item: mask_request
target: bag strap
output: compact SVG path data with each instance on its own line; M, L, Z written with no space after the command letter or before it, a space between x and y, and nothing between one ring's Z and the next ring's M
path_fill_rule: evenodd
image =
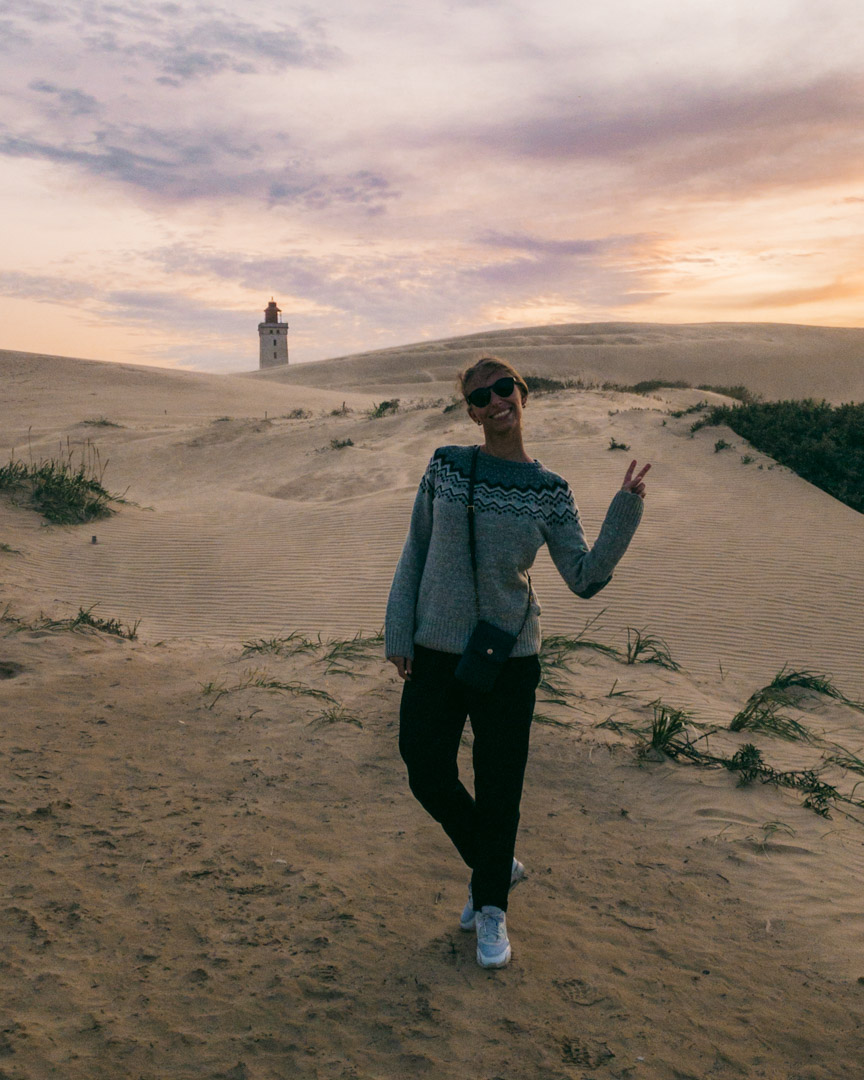
M479 445L473 448L469 480L468 503L467 507L469 540L476 613L479 621L480 617L480 601L478 580L475 526L475 506L474 499L476 480L477 465L480 449ZM528 595L525 613L517 635L517 639L523 630L529 614L533 589L530 574L525 573L528 580Z

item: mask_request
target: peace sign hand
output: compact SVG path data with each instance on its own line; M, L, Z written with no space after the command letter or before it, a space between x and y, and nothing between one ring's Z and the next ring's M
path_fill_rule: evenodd
M647 464L634 476L634 471L637 465L637 461L633 460L627 470L621 490L631 492L643 499L645 498L646 488L643 478L652 465Z

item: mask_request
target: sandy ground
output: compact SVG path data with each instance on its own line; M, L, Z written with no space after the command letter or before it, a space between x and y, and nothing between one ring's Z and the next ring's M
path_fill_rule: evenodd
M663 635L683 670L627 664L591 649L578 650L539 697L518 853L530 872L511 904L512 966L498 973L476 967L472 937L457 929L467 876L438 830L410 798L395 742L400 687L375 638L417 480L435 445L472 440L465 420L428 399L379 421L365 414L380 392L183 373L0 353L0 422L11 452L39 455L92 438L107 465L106 483L136 502L97 525L47 529L32 511L1 501L0 691L4 834L0 1078L400 1079L404 1077L579 1080L763 1077L779 1080L858 1080L862 1061L864 826L835 808L827 819L803 807L801 792L737 785L734 776L636 752L636 736L602 722L645 728L657 698L720 728L786 663L829 674L850 698L864 697L861 517L760 455L742 465L746 446L715 454L716 428L688 437L691 418L670 415L705 395L682 389L645 397L608 392L536 397L526 413L530 449L570 479L592 535L631 455L607 451L611 436L655 464L645 521L613 584L593 602L577 602L539 559L535 578L547 632L575 634L598 615L587 636L621 646L629 625ZM809 693L791 711L820 738L813 746L748 735L777 769L822 767L831 742L861 753L864 715L854 706ZM96 603L95 614L140 623L137 640L37 627L40 612L63 618ZM708 737L712 751L731 753L746 737L720 731ZM833 767L823 775L847 794L860 777ZM104 417L120 427L83 424Z

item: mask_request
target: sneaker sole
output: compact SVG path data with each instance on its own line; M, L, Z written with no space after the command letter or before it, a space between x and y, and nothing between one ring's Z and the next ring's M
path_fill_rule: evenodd
M515 887L524 880L527 876L524 865L520 863L519 866L520 870L517 877L511 880L510 886L508 892L512 892ZM475 928L475 918L472 914L470 921L466 922L460 918L460 930L466 932L472 932ZM504 966L509 960L509 955L502 965L480 965L483 966ZM478 963L480 962L478 955Z
M489 960L483 957L479 949L477 951L477 962L479 966L485 969L500 969L506 967L509 963L511 959L512 953L511 947L508 945L505 952L501 958L494 960Z

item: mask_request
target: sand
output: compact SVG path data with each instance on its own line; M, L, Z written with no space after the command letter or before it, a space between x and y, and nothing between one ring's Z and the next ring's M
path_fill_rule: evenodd
M91 438L107 463L105 483L135 501L109 520L75 528L44 527L36 513L0 500L0 605L10 605L0 629L4 839L1 1076L5 1078L400 1078L770 1078L780 1080L859 1078L862 1053L864 827L835 809L828 820L801 806L804 796L634 751L635 736L596 726L606 720L645 726L657 698L721 727L786 663L829 674L850 698L864 697L861 516L771 462L725 431L735 451L713 453L723 428L689 434L689 418L669 415L705 395L686 389L643 395L575 392L531 399L526 416L529 449L571 481L591 536L632 455L606 449L612 436L653 465L645 522L611 586L589 603L571 597L544 556L534 575L547 633L578 633L596 615L589 636L621 647L629 625L663 636L683 670L675 672L582 650L559 675L565 695L540 694L518 851L530 874L510 905L514 963L502 972L481 972L458 922L467 883L464 867L410 796L395 743L400 686L375 637L419 476L435 445L474 439L460 412L443 413L422 385L410 409L398 363L384 384L380 357L350 385L306 386L291 381L209 376L0 352L2 450L39 455ZM791 711L824 739L861 752L864 713L813 693ZM139 624L137 639L35 628L41 611L59 619L96 604L95 613ZM819 764L825 749L748 735L777 769ZM394 417L368 419L371 404L401 394L404 406ZM244 644L295 635L278 652L244 650ZM713 734L711 749L731 753L744 737ZM848 793L857 777L835 768L825 775ZM361 630L366 640L333 650ZM84 425L102 417L121 427Z

